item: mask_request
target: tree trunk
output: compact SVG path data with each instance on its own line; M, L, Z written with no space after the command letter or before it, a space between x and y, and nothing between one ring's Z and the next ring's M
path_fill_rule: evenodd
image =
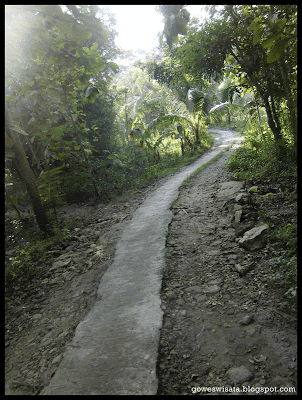
M282 138L281 130L277 115L274 106L274 102L273 97L269 95L269 90L263 90L263 89L258 81L256 76L250 70L247 74L260 96L264 102L265 107L267 116L268 124L273 134L276 143L280 141ZM248 71L249 69L244 62L245 58L243 54L239 45L237 43L236 48L241 56L239 58L232 50L231 53L238 63L239 63L243 70ZM271 106L269 101L269 97L271 97ZM269 85L269 82L266 83ZM275 121L274 119L275 116Z
M261 125L261 121L260 116L258 103L256 101L256 106L257 114L259 129L261 136L263 139L264 141L265 139L265 137L264 137Z
M283 56L281 56L279 60L279 65L283 82L283 86L286 94L289 113L289 123L290 121L291 132L293 136L294 142L294 147L295 153L296 155L297 145L297 118L295 108L294 101L287 73L286 72L286 67Z
M195 129L195 135L196 139L195 139L197 144L201 143L200 142L199 131L199 126L196 126Z
M273 134L275 141L278 142L282 137L280 127L281 126L277 123L276 123L273 117L272 111L271 107L269 103L268 96L267 94L261 96L264 102L265 107L268 121L269 126Z
M12 120L9 111L6 107L6 131L8 135L13 141L12 148L17 161L19 172L26 185L27 190L33 209L36 219L38 225L41 230L48 235L51 235L52 233L50 226L50 222L44 209L42 201L37 188L35 176L28 162L25 151L20 140L18 133L9 127L13 126Z
M82 142L81 137L74 124L75 129L75 133L79 144L80 145L80 149L86 164L87 169L89 173L93 187L95 194L96 197L99 197L99 193L97 189L97 185L91 168L89 162L88 158L85 152Z

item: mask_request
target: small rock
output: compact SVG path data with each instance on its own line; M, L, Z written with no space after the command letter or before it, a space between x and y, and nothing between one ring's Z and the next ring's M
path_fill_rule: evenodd
M196 300L199 302L202 302L206 300L207 298L207 296L205 295L199 295L201 296L196 296Z
M254 317L251 313L250 315L246 315L239 323L242 325L249 325L254 319Z
M68 334L68 331L64 331L58 335L59 340L60 339L64 337Z
M267 358L267 357L261 354L260 355L256 357L255 355L253 358L253 360L258 363L265 362Z
M184 289L185 292L196 293L201 293L202 291L201 287L197 286L190 286L192 287L188 287Z
M244 276L246 273L252 269L252 265L251 264L247 265L245 265L235 264L234 266L235 270L239 273L240 276Z
M247 326L247 328L245 330L246 335L251 337L258 331L256 327L254 326Z
M217 285L211 285L213 286L209 286L205 287L203 291L205 292L203 293L210 294L214 294L220 291L220 287Z
M52 361L52 364L59 363L60 363L63 357L62 353L61 355L60 353L59 355L55 357Z
M249 204L251 195L245 192L240 192L242 193L238 193L235 199L236 202L242 205L245 204Z
M177 297L175 293L171 291L167 291L165 294L166 297L171 300L176 299Z
M181 316L186 316L187 312L184 308L183 310L180 310L179 313Z
M236 212L235 210L234 219L234 224L239 224L241 220L242 212L242 210L237 210Z
M40 319L42 316L42 314L41 314L37 313L39 314L34 314L32 317L32 319Z
M226 373L226 374L235 384L239 384L252 379L253 377L253 373L244 366L239 366L241 367L234 367L229 369Z
M222 282L221 281L220 279L214 279L212 280L211 280L207 282L209 286L210 285L218 285Z
M66 258L68 259L58 260L52 264L52 267L48 270L51 271L54 269L61 268L66 266L70 263L71 259L72 258Z

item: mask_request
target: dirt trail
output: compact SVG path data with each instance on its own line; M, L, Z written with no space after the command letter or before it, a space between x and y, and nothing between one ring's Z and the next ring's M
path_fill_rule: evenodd
M121 266L126 250L137 238L128 236L127 229L134 223L140 224L140 218L150 218L147 223L155 222L153 236L156 237L157 225L153 214L160 206L142 216L139 211L146 203L150 211L154 202L148 203L158 188L169 182L169 177L147 189L106 206L65 207L65 212L75 218L91 215L89 225L82 229L76 229L70 242L61 249L51 249L58 256L55 260L52 253L43 278L34 282L30 292L16 301L8 299L6 350L6 394L21 394L72 393L95 394L156 393L158 385L158 394L191 393L193 386L233 382L241 373L253 383L295 385L295 331L285 331L273 314L274 300L265 289L266 265L260 266L241 279L231 266L247 257L234 240L234 234L222 203L215 198L219 183L230 179L224 168L226 158L231 154L229 150L221 160L210 166L195 179L193 186L181 189L181 195L171 210L159 218L166 219L166 228L161 232L157 250L148 254L148 233L143 234L146 240L144 256L127 261L133 266L146 267L146 260L154 258L153 268L144 269L149 273L139 275L137 270L129 271ZM126 277L127 286L131 287L131 281L136 275L140 276L139 290L133 293L134 303L128 305L118 296ZM74 362L90 361L91 368L84 375L88 386L81 383L81 371L75 373L73 381L64 371L64 366L76 371ZM104 329L110 334L116 334L116 348L110 350L107 344L101 348L103 336L99 336ZM148 351L141 351L141 345L133 344L131 331L143 341L143 346L150 345ZM107 308L119 311L110 317L114 324L102 320ZM103 385L91 386L90 373L96 383L102 374L105 378ZM245 324L237 323L239 319L248 317L252 312L254 317ZM113 369L107 377L102 371L101 364ZM121 339L127 345L122 348L122 359L117 352ZM229 371L233 365L241 368L235 377ZM119 363L110 360L110 354L115 354L123 367L119 370ZM159 296L163 269L165 262L161 301ZM121 327L128 332L125 339L118 333ZM65 378L70 380L62 392L60 386ZM128 357L132 365L123 365L123 356ZM177 188L174 193L168 203L177 197ZM162 313L164 313L164 323L160 332ZM225 143L216 147L217 153L221 150ZM166 243L166 261L162 260ZM111 302L120 299L118 307ZM98 346L102 353L94 352ZM93 330L96 322L98 327L98 331ZM97 345L91 346L92 338Z

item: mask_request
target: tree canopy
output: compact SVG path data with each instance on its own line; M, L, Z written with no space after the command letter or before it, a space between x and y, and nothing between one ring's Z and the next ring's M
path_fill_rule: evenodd
M284 135L282 121L287 113L290 122L291 134L295 146L297 141L296 114L297 84L297 7L293 5L272 6L268 5L227 5L220 9L212 8L212 18L198 29L194 28L176 48L173 57L181 64L183 71L189 72L193 77L212 77L216 79L224 73L231 73L237 82L243 88L254 89L265 107L268 123L276 141L280 141Z

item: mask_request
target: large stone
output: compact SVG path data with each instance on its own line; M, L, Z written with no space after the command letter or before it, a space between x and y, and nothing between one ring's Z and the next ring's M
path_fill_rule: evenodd
M239 384L252 379L253 377L253 373L244 366L239 366L241 367L234 367L230 369L226 372L226 374L235 384Z
M227 181L229 182L224 182L220 184L219 190L217 191L216 196L217 200L224 201L228 201L232 199L234 199L235 195L244 187L244 182L238 181Z
M269 227L267 224L262 224L264 225L257 226L245 232L245 233L242 238L238 241L239 245L247 250L252 251L264 248L267 242L267 237L266 232Z
M235 227L235 232L236 236L241 236L247 231L251 230L255 226L256 222L252 220L246 220L240 223L235 224L234 222L233 226Z

